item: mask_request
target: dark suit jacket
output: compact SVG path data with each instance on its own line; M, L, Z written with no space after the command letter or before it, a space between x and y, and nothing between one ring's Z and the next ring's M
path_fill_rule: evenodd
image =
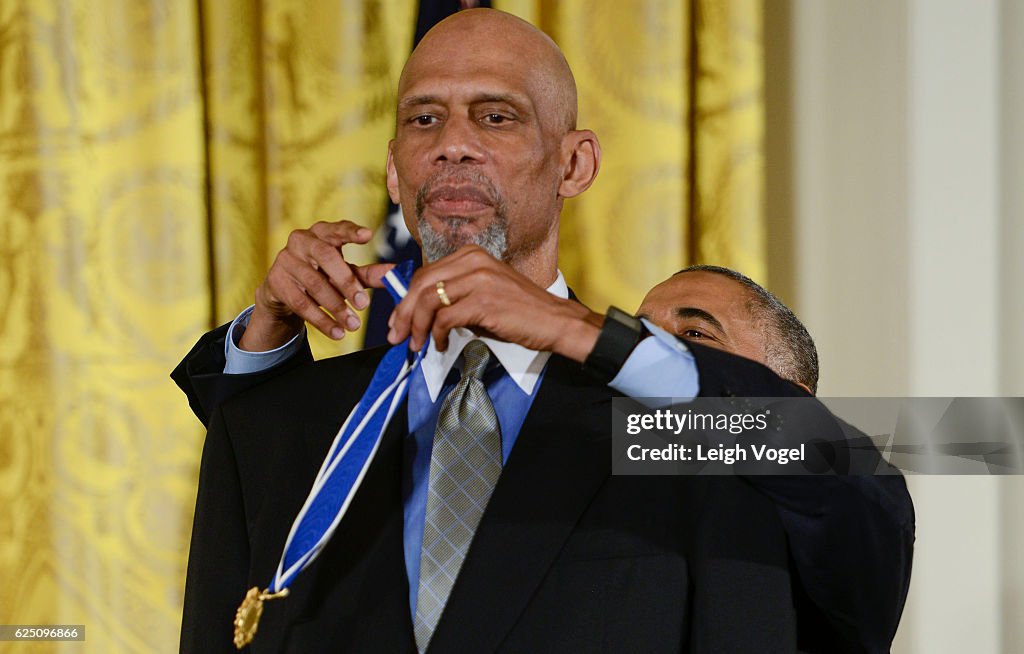
M909 578L912 514L898 487L830 480L828 503L803 480L790 480L798 488L757 488L736 478L610 476L610 391L566 359L553 355L540 390L486 512L431 644L430 652L776 652L809 651L884 651L893 636ZM383 350L295 366L214 411L204 453L190 557L182 635L182 651L231 651L231 620L245 589L270 582L290 527L334 434L364 389ZM403 410L394 418L374 462L347 515L320 558L292 584L292 597L268 603L253 651L413 652L414 647L402 546L402 442L408 421ZM698 361L702 395L779 396L797 392L760 365L699 346L692 348ZM786 531L794 516L808 535L794 547Z

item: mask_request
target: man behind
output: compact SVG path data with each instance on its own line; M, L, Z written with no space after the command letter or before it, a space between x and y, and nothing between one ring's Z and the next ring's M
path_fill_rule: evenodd
M821 612L832 604L828 595L862 596L848 606L871 607L862 589L865 580L845 575L843 570L858 570L867 577L875 567L869 557L845 567L830 559L836 542L851 541L850 529L863 530L865 536L879 526L866 521L856 528L852 519L820 520L812 527L806 517L828 515L834 507L829 499L838 484L859 488L859 494L888 505L894 515L905 492L903 479L890 476L874 477L854 475L827 478L811 477L749 476L743 478L775 502L790 543L790 556L804 583L794 586L800 650L826 652L887 650L891 636L878 636L875 645L863 637L870 624L884 624L894 605L900 611L908 589L909 575L899 583L893 578L882 583L901 587L900 599L887 610L878 604L855 619L851 610L842 618ZM819 367L816 347L804 324L776 296L741 273L720 266L696 265L683 269L654 287L646 296L637 312L681 339L755 360L813 395L817 390ZM872 445L863 435L850 430L847 434L851 446L858 439L866 452ZM886 553L895 558L906 556L909 573L910 551ZM912 511L908 517L908 541L913 540Z
M530 651L795 651L797 644L793 597L800 583L791 569L784 529L771 501L735 478L611 477L608 442L611 390L581 369L603 334L600 316L568 299L556 265L558 219L563 200L585 191L597 173L601 154L594 134L575 128L575 90L568 67L553 43L533 27L503 13L480 10L460 13L431 30L411 56L400 80L396 135L388 150L388 186L430 261L415 277L393 315L389 340L418 350L432 335L430 350L337 532L314 563L291 585L292 596L268 605L253 651L451 652ZM230 621L246 587L266 585L276 568L287 533L336 430L365 388L383 353L379 349L300 366L215 410L204 449L181 634L183 651L231 651ZM501 469L497 486L481 492L485 509L469 548L451 564L453 580L424 616L424 570L434 484L431 444L440 438L444 399L471 374L467 341L482 342L479 371L500 427ZM365 307L364 286L379 286L381 268L349 266L340 254L342 244L367 242L369 231L345 222L295 232L262 284L240 347L263 353L293 339L304 319L334 335L346 325L347 303ZM689 366L667 369L664 395L786 396L798 391L758 365L696 345L681 358L675 340L649 337L636 344L612 384L628 394L631 360L646 378L667 355ZM880 525L868 545L857 534L830 553L860 566L860 557L905 550L904 520L840 487L835 518ZM885 649L896 624L889 617L879 625L847 625L859 650ZM871 568L900 585L905 561ZM896 593L886 590L878 604L891 617ZM826 605L842 614L847 599L826 596Z
M816 394L819 372L817 351L811 336L796 315L773 294L743 274L725 267L709 265L694 265L681 270L649 291L637 312L638 316L650 320L679 338L729 352L764 364L779 376L796 384L812 395Z

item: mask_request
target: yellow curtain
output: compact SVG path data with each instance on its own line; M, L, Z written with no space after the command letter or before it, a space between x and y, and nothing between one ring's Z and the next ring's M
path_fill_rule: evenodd
M171 650L180 613L180 582L201 432L180 408L181 398L166 382L167 369L197 332L209 326L203 174L202 109L198 87L193 3L82 2L0 2L0 272L0 577L0 623L86 624L86 642L33 645L39 651L133 652ZM2 642L2 651L27 651L26 644Z
M203 88L207 111L214 303L215 324L229 320L252 301L253 292L291 230L322 220L348 219L373 227L380 223L387 199L383 173L387 142L394 130L394 95L401 68L410 50L415 23L416 3L362 0L282 0L260 3L249 0L220 0L203 4L201 65L206 72ZM312 346L317 357L358 350L359 339L352 338L336 343L314 332ZM345 254L360 263L370 263L373 250L361 247Z
M375 225L385 205L383 166L397 76L412 39L415 3L323 0L182 2L147 0L0 1L0 573L0 623L86 624L86 642L33 644L37 652L171 652L177 649L183 579L203 431L166 375L202 332L242 309L290 230L320 219L348 218ZM320 356L354 348L354 339L335 345L323 339L314 344ZM0 652L23 651L24 645L0 641Z
M760 281L766 274L763 217L762 0L644 0L636 3L611 0L495 0L494 6L516 14L541 27L560 44L573 70L579 90L580 126L596 130L605 156L597 182L585 195L567 203L562 222L560 265L571 285L585 302L601 311L611 303L633 311L649 288L687 264L709 263L734 267Z
M86 642L33 644L37 652L175 652L184 572L202 431L166 375L199 334L242 309L289 231L318 219L348 218L376 225L384 205L383 164L397 78L412 38L416 0L222 0L198 3L151 0L1 0L0 5L0 579L0 623L86 624ZM578 77L583 124L599 132L606 156L596 187L566 207L561 264L572 286L594 305L635 307L646 288L689 261L724 263L761 278L760 0L618 2L614 0L504 1L494 3L537 22L561 43ZM313 349L319 357L353 348L354 338L337 345L317 338ZM0 641L0 653L24 650L19 644Z

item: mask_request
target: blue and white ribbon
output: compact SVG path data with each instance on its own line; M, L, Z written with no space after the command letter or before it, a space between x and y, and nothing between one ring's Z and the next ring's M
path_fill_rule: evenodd
M340 429L316 477L312 488L289 533L278 568L268 590L275 593L287 588L299 573L312 563L329 540L346 512L377 452L382 436L395 412L407 394L409 376L418 366L427 347L426 343L412 363L408 359L408 339L388 350L379 364L367 389ZM384 276L385 286L397 305L407 292L407 286L414 270L412 261L399 264Z

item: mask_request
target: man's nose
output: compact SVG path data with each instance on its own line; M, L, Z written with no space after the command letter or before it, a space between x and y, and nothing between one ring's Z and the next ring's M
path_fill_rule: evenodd
M473 122L467 117L450 117L439 130L434 160L439 162L443 161L449 163L469 163L482 161L484 157L484 151Z

